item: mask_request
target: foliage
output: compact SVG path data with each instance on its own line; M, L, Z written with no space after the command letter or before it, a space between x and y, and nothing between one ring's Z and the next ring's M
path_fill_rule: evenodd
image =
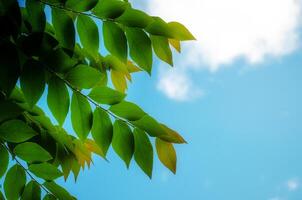
M157 121L135 104L125 100L127 85L131 80L132 73L143 71L151 74L153 55L152 49L158 58L172 65L172 46L180 53L180 41L195 39L190 32L178 22L166 22L160 18L150 16L142 11L132 8L130 2L118 0L29 0L19 3L15 0L0 0L0 143L0 176L4 181L4 190L0 192L0 199L4 199L3 192L8 200L25 199L57 199L64 200L76 199L54 181L63 176L66 180L72 172L76 181L79 171L92 163L92 154L96 154L105 159L110 144L128 168L133 157L140 168L151 178L152 177L154 137L156 141L156 151L161 162L174 173L176 172L176 154L172 143L186 143L178 133ZM43 93L47 95L47 104L56 122L52 121L37 104ZM63 126L69 110L75 135L67 133ZM104 56L99 53L101 37L107 52ZM96 22L102 22L102 38L99 34L99 29ZM46 20L46 14L52 19ZM110 81L115 89L110 88Z

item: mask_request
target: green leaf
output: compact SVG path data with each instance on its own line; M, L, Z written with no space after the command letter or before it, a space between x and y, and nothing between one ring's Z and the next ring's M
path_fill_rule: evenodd
M0 138L4 140L9 142L18 143L26 141L31 138L38 134L30 127L27 124L20 120L9 120L11 121L7 121L0 125Z
M52 159L52 156L43 148L39 145L35 143L31 142L27 142L17 145L14 149L14 153L19 157L27 162L31 163L34 162L44 162Z
M31 25L33 33L34 32L44 32L45 27L46 23L46 17L44 11L44 4L43 4L36 0L26 0L26 8L28 16L28 19Z
M44 196L43 200L57 200L57 198L51 194L48 194Z
M127 2L119 0L99 0L98 4L95 7L92 11L94 14L101 18L108 19L108 18L113 19L120 16L125 10L129 5Z
M176 22L169 22L168 25L173 34L173 38L181 41L190 40L196 40L196 39L189 31L185 26L180 23Z
M149 33L153 35L163 36L169 38L173 38L173 31L165 21L159 17L154 17L153 19L154 21L147 26L145 30Z
M96 24L90 17L83 15L79 15L77 18L77 29L81 43L83 46L91 55L96 56L98 55L99 47L99 35L98 28ZM82 2L89 2L91 1L87 1L79 0Z
M96 108L93 115L93 125L91 130L92 136L98 146L100 147L104 154L105 157L110 145L112 140L113 130L112 124L110 119L107 113L100 108Z
M105 86L95 86L91 91L88 96L95 101L101 104L108 104L110 105L115 104L120 102L124 99L126 95L118 91L117 91Z
M127 60L127 42L126 37L123 31L116 23L107 21L109 22L103 22L103 30L104 44L107 50L112 54L119 58L121 61L126 62Z
M67 11L60 9L52 8L52 23L55 30L55 33L57 38L62 46L63 47L69 49L73 51L75 44L75 30L72 18L70 16L67 12Z
M49 163L47 163L43 162L45 163L36 164L32 164L29 166L29 170L35 175L40 178L44 179L45 180L53 180L57 178L62 176L64 174L53 165Z
M160 138L161 139L167 142L173 143L177 143L179 144L183 143L187 143L182 136L175 131L166 126L167 125L161 124L162 129L167 133L168 134L166 134L159 136Z
M59 48L49 54L48 55L48 56L43 59L43 63L44 63L50 68L56 72L64 72L64 73L68 71L72 68L77 64L77 62L76 60L71 58L62 48Z
M125 163L128 169L133 154L134 152L134 140L133 135L130 128L129 128L127 124L120 120L116 120L113 127L113 131L112 146L114 150L118 155Z
M20 73L20 64L18 55L16 47L10 42L6 42L8 43L4 43L0 44L0 48L6 51L2 51L0 55L0 90L1 90L6 93L7 96L9 96L11 92L14 88L15 86Z
M40 200L41 198L41 189L39 185L36 181L33 180L28 183L27 184L24 189L23 193L21 197L21 200Z
M11 119L16 117L22 113L23 111L23 109L19 106L11 101L7 100L1 100L0 103L0 111L1 109L0 116L0 123L5 120Z
M71 83L72 85L77 87L79 88L83 88L87 89L91 88L97 84L101 79L101 73L96 69L87 65L81 64L79 64L68 72L65 77L67 81Z
M164 141L158 138L156 138L156 147L159 160L161 161L163 165L164 165L169 169L175 174L176 172L176 161L177 163L176 153L174 148L172 144Z
M134 138L134 142L135 146L134 151L134 158L136 162L140 167L150 178L152 177L153 161L153 149L150 141L147 135L141 130L136 128L133 132Z
M133 103L125 101L123 101L119 103L111 106L109 109L112 112L118 116L129 120L134 121L140 119L147 114L140 108L140 107Z
M122 72L123 74L127 74L129 73L127 67L127 65L118 58L112 55L107 55L103 60L107 66L116 71Z
M147 34L142 30L138 28L126 28L126 34L129 45L130 51L130 55L131 57L139 66L150 74L151 74L152 64L152 53L151 42Z
M151 35L150 38L152 42L152 44L154 51L158 58L159 58L165 62L173 66L172 53L170 48L169 43L167 38L162 36L157 36Z
M73 93L71 105L71 120L73 128L76 133L81 140L85 140L88 135L92 124L92 113L90 105L86 98L81 95L77 93Z
M80 0L67 0L67 3L66 1L65 6L75 11L79 12L83 12L91 10L98 2L98 0L90 0L86 1Z
M119 71L115 70L111 70L111 79L112 83L115 88L116 89L121 92L124 93L127 88L127 82L125 76L125 74Z
M43 185L54 195L60 200L74 200L73 198L65 189L58 185L54 182L44 182Z
M161 126L155 119L148 115L144 115L141 119L134 121L130 122L132 123L139 128L143 130L149 134L150 136L155 137L161 137L163 135L167 134L163 129Z
M4 187L5 195L8 200L18 200L21 194L26 182L26 177L25 172L22 167L17 164L13 166L12 166L7 173L6 176L4 183Z
M0 200L5 200L3 193L0 191Z
M30 107L32 107L35 105L42 95L45 87L45 74L43 66L40 65L42 64L38 62L33 60L29 60L24 64L20 79L20 85L23 92L26 100Z
M152 22L154 20L149 15L142 11L128 7L122 15L115 20L116 21L123 24L124 25L129 27L133 27L144 28Z
M47 103L49 108L53 115L61 126L63 125L66 117L68 113L70 101L69 94L66 86L64 82L58 78L54 76L48 82L48 86Z
M0 159L1 163L0 168L0 180L5 173L7 169L9 161L9 156L8 152L5 147L1 143L0 146Z

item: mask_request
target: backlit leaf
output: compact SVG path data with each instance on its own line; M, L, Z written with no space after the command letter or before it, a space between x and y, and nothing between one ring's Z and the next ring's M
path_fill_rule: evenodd
M52 156L43 148L39 145L35 143L31 142L26 142L18 145L14 148L14 152L17 156L26 161L31 163L34 162L44 162L52 159Z
M22 200L40 200L41 198L41 190L40 186L36 183L38 182L32 180L28 183L26 185L22 194L21 199Z
M60 200L74 200L73 198L65 189L58 185L54 182L44 182L43 185L53 194Z
M170 48L169 43L167 38L162 36L157 36L151 35L150 38L152 42L152 44L154 51L157 56L158 57L165 62L173 66L172 53Z
M131 57L139 66L150 74L151 74L152 64L152 53L151 42L147 34L142 30L138 28L126 28L126 36L129 44L130 54Z
M9 120L11 121L7 121L0 125L0 138L9 142L18 143L23 142L33 137L38 134L34 131L34 130L21 120Z
M26 177L25 172L23 168L17 164L16 164L9 169L6 175L6 177L4 183L4 187L5 195L8 200L18 200L21 194L26 182Z
M169 169L175 174L176 172L176 161L177 163L176 153L174 148L172 144L164 141L158 138L156 138L156 147L159 160L161 161L163 165L164 165Z
M155 119L148 115L144 115L141 119L134 121L130 122L132 123L149 134L150 136L155 137L161 137L163 135L167 134L163 129L161 126Z
M101 104L108 104L110 105L115 104L120 102L124 99L126 95L125 94L105 86L95 86L91 91L88 96L94 100L95 101Z
M127 2L119 0L99 0L99 1L95 7L92 11L94 14L101 18L107 19L108 18L114 19L115 18L120 16L125 10L129 5Z
M73 50L75 45L75 30L73 21L69 14L68 15L67 11L60 9L52 8L52 15L51 13L52 19L52 23L55 30L55 33L57 38L62 46L63 47L68 49Z
M53 165L49 163L43 162L45 163L36 164L32 164L29 166L29 170L35 175L40 178L43 178L45 180L53 180L57 178L62 176L64 174Z
M108 21L103 23L103 30L104 44L107 50L112 54L117 57L122 61L126 62L127 58L127 42L126 37L123 31L117 24L113 22Z
M127 88L127 83L124 73L114 70L111 70L111 78L113 85L115 88L116 89L121 92L124 93Z
M91 88L99 82L101 78L101 73L96 69L87 65L79 64L74 68L69 71L66 75L66 80L72 84L74 86L78 88L83 88L87 89Z
M40 65L42 64L38 62L33 60L29 60L24 64L20 79L20 85L23 92L26 100L28 104L32 107L35 105L42 95L45 87L45 74L43 66Z
M148 25L145 30L149 33L153 35L163 36L168 38L172 38L173 36L173 32L169 26L164 20L159 17L153 17L153 22Z
M134 121L140 119L147 114L140 108L140 107L133 103L125 101L123 101L119 103L111 106L109 109L112 112L118 116L126 119Z
M74 92L72 97L71 108L71 120L73 128L76 133L81 140L85 140L88 135L91 128L92 122L92 113L90 105L86 98L79 94L75 92Z
M190 40L196 40L196 39L189 31L185 26L178 22L169 22L168 25L171 30L173 33L173 38L181 41Z
M47 103L49 108L53 115L62 127L62 125L63 125L69 109L70 100L68 91L66 86L64 82L58 78L56 77L52 77L48 82L48 86Z
M182 136L175 131L166 126L167 125L161 124L161 126L163 129L167 134L161 135L160 138L165 141L167 142L174 143L179 143L179 144L183 143L187 143Z
M153 161L153 149L150 141L147 135L141 130L136 128L133 132L134 138L135 150L134 151L134 157L136 162L140 167L150 178L152 177Z
M116 120L113 127L113 133L112 146L114 150L118 155L125 163L128 169L133 153L134 153L134 140L133 135L130 128L129 129L128 125L120 120Z
M131 27L145 28L148 25L153 21L152 17L149 16L149 15L142 11L128 7L122 15L115 20L120 23L121 23L126 26Z
M93 115L93 125L91 130L92 136L96 143L102 150L105 157L112 140L113 129L111 121L107 113L101 109L100 108L96 108Z
M80 39L81 43L86 50L92 55L95 56L98 54L99 46L99 35L98 28L96 24L90 17L83 15L79 15L77 18L77 29ZM80 2L89 2L91 1L86 1L80 0Z
M175 49L180 53L181 52L181 48L180 41L175 39L168 39L169 42L172 47L173 45L174 49Z
M91 10L98 2L98 0L89 0L85 1L81 0L67 0L65 4L65 6L75 11L79 12L83 12Z

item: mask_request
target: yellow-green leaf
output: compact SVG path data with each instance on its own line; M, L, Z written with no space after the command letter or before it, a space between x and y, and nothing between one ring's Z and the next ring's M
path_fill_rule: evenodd
M113 84L114 88L123 93L124 93L127 88L127 82L124 74L121 72L115 70L111 70L111 80Z
M99 1L95 7L92 11L94 14L101 18L108 19L108 18L113 19L120 16L125 10L129 5L127 2L119 0L99 0Z
M159 58L165 62L173 66L172 53L169 44L168 40L166 37L160 36L151 35L150 38L152 42L152 44L154 51L158 58Z
M172 144L164 141L158 138L156 138L156 146L157 154L159 159L162 163L164 165L169 169L175 174L176 172L176 161L177 163L176 153L174 148Z
M173 34L173 38L181 41L190 40L196 40L196 39L189 31L185 26L178 22L169 22L168 25L171 30Z
M147 114L140 108L140 107L133 103L125 101L123 101L119 103L111 106L109 109L112 112L116 115L123 118L134 121L140 119Z
M181 52L181 48L180 41L175 39L168 39L169 42L171 46L173 46L175 50L176 50L180 53Z
M131 27L145 28L148 25L153 21L152 17L149 16L149 15L142 11L128 7L122 15L116 19L116 21L126 26Z
M120 102L124 99L126 95L125 94L105 86L95 86L91 91L88 96L95 101L101 104L108 104L110 105L115 104Z

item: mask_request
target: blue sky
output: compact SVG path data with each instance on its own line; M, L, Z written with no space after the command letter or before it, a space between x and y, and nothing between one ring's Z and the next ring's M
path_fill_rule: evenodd
M182 55L175 54L175 66L172 70L155 60L152 78L142 72L135 75L133 82L129 87L127 99L135 102L160 121L165 123L182 134L189 143L185 145L177 145L178 161L178 174L174 175L164 168L155 156L153 177L151 181L133 161L128 170L110 148L108 157L109 163L95 156L94 164L90 169L80 173L77 183L71 178L66 182L59 180L68 190L80 200L98 199L165 200L169 199L180 200L301 200L302 194L302 144L302 89L302 51L300 47L299 20L294 18L300 17L300 7L296 8L293 0L264 1L263 6L267 13L254 20L252 29L246 33L240 25L247 23L245 16L241 12L242 21L236 21L223 28L226 18L238 1L230 0L231 8L228 12L213 16L209 10L208 15L218 23L216 28L209 27L207 21L196 22L187 15L198 17L195 11L199 9L200 3L209 7L219 8L219 0L211 1L217 4L213 6L208 0L199 1L193 0L185 1L199 6L194 9L191 5L192 13L178 11L178 7L185 8L180 1L175 1L169 10L165 10L166 2L154 0L141 5L135 1L136 6L165 17L187 22L199 41L186 44ZM261 2L255 1L248 9L240 4L242 9L255 14ZM277 23L280 19L280 26L263 29L261 21L265 21L264 25ZM155 11L150 9L151 4L160 7ZM160 84L162 80L168 80L168 86ZM70 120L64 126L71 131ZM44 95L40 102L46 108ZM172 86L176 88L169 93L167 89ZM224 32L226 36L220 35L216 32ZM208 32L202 29L203 25L207 27ZM270 30L275 30L269 38ZM214 40L219 37L218 45ZM214 33L214 38L208 37ZM278 20L274 13L278 13Z

